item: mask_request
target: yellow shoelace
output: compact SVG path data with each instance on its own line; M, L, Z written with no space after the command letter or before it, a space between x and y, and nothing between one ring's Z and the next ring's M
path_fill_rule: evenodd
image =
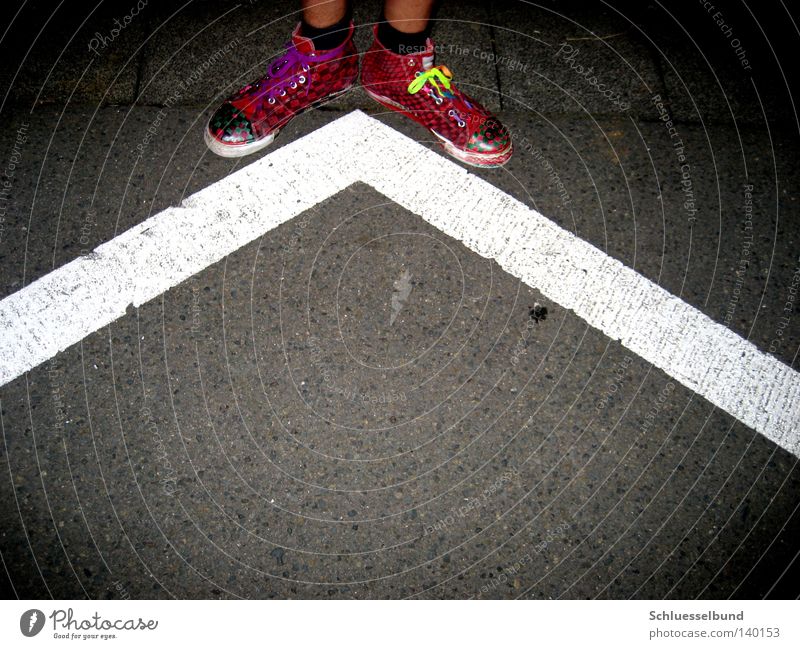
M427 82L431 85L441 97L446 96L439 84L440 82L444 86L445 90L449 90L451 86L452 73L445 65L436 66L424 72L415 78L408 86L408 93L415 94L421 90Z

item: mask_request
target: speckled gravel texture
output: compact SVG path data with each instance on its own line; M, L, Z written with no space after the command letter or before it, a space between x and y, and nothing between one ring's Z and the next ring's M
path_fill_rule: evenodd
M3 443L0 447L0 589L6 598L718 598L797 597L799 461L509 274L359 182L116 321L0 390ZM800 347L800 315L784 311L800 266L798 255L798 128L786 84L759 30L732 7L726 14L753 61L747 72L711 17L691 2L670 18L654 3L543 2L538 8L511 2L443 5L435 32L446 46L439 56L511 129L518 149L505 169L473 171L793 367ZM185 10L171 0L147 10L96 56L86 51L94 32L106 33L124 11L104 7L73 35L81 20L54 20L20 70L20 61L38 29L29 18L4 43L3 90L0 174L16 152L0 243L2 298L249 162L215 158L201 141L204 122L221 96L276 52L294 22L292 3L193 2ZM432 148L431 134L373 104L358 90L291 122L274 145L281 146L358 107ZM579 51L573 59L616 88L628 108L619 111L575 73L562 44ZM175 86L230 38L240 43L168 107ZM780 19L760 14L780 61L792 44ZM681 163L652 96L663 97L687 157ZM374 2L357 8L359 47L368 45ZM681 165L688 161L697 213L686 207ZM745 185L752 185L752 230L745 230ZM160 110L167 115L138 158Z

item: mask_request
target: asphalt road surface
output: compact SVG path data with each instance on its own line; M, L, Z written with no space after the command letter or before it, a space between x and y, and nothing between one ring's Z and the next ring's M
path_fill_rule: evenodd
M8 30L2 40L0 166L2 298L8 298L198 192L228 178L225 213L237 216L248 194L258 193L262 220L295 197L302 210L140 304L132 303L110 323L88 324L85 336L0 386L0 554L0 587L6 598L749 598L798 596L800 422L789 417L776 436L755 429L560 302L561 292L527 284L496 260L358 179L323 200L309 199L321 181L340 172L306 145L317 130L358 109L442 156L428 132L373 103L359 88L291 123L265 153L235 161L216 158L203 144L204 123L220 98L264 67L298 20L293 3L194 2L150 4L114 33L130 7L105 3L96 11L38 1L5 8ZM435 30L439 60L452 68L461 87L491 106L513 133L516 154L502 170L467 170L649 280L772 359L796 370L800 346L799 145L791 60L799 35L781 2L706 10L701 3L457 3L442 5ZM232 183L230 175L292 143L309 162L274 204L266 187ZM392 179L406 197L423 195L428 205L480 205L481 196L458 192L424 155L425 182ZM204 242L177 240L156 250L143 272L162 276L175 249ZM376 2L356 7L358 47L368 46ZM585 297L599 315L617 303L610 286ZM785 389L767 372L752 379L773 399ZM737 387L728 367L718 368L714 385ZM68 310L40 327L68 331ZM587 79L588 68L613 91L613 100ZM1 336L11 336L19 321L3 317ZM103 286L89 284L86 293L103 303Z

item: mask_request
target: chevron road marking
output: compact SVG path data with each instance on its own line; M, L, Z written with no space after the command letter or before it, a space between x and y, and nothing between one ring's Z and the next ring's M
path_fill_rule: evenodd
M125 314L128 305L140 306L316 204L361 181L481 255L495 260L504 270L539 291L726 412L796 456L800 456L800 374L631 269L465 169L358 110L354 111L262 158L187 198L182 205L159 213L82 257L65 265L0 301L0 385L4 385ZM443 201L438 187L448 187L448 199Z

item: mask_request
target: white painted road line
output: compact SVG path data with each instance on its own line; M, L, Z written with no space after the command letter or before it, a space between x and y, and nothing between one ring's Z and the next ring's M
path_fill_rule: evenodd
M494 259L506 271L538 290L726 412L800 458L800 374L619 262L463 168L357 110L276 151L188 198L181 207L165 210L96 249L91 255L67 264L0 302L0 386L10 381L123 315L128 305L140 306L287 220L360 180L483 256ZM439 188L448 188L445 201Z

